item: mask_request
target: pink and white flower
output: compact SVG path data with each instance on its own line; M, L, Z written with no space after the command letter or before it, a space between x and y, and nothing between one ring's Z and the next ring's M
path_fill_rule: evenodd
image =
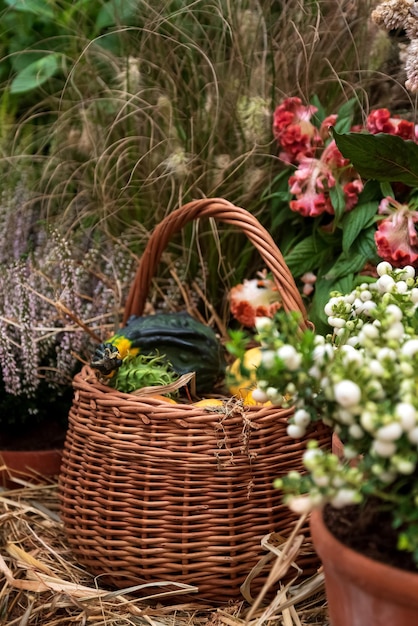
M306 273L302 275L300 279L303 284L302 292L304 296L309 296L313 293L314 289L315 282L317 281L317 275L312 272L306 272Z
M290 208L306 217L316 217L324 213L334 214L334 209L329 194L329 190L339 183L343 189L345 200L345 210L349 211L357 204L359 195L363 188L363 184L359 176L351 166L349 160L344 158L333 140L331 141L323 152L320 159L306 157L301 160L298 168L289 179L290 191L297 198L290 201Z
M299 167L289 179L290 193L297 197L295 200L290 201L290 209L299 213L305 217L316 217L326 212L333 213L333 208L329 197L328 190L335 185L335 179L329 167L320 160L313 158L306 157L301 160Z
M303 157L310 157L314 155L316 147L322 143L322 139L318 130L310 121L311 117L316 113L317 108L311 105L306 106L302 104L301 98L296 97L292 97L284 100L276 109L273 116L273 133L281 149L278 157L286 163L298 163Z
M321 124L319 132L320 132L320 136L321 138L324 142L331 137L330 132L331 127L335 126L338 116L337 114L331 114L325 118Z
M375 236L375 240L377 247L377 252L380 257L394 266L399 267L407 264L418 268L418 236L416 226L418 222L418 211L412 209L406 204L402 204L390 197L386 197L381 202L379 206L379 214L390 216L379 222Z
M275 312L280 309L282 305L280 295L276 286L272 280L263 277L259 279L244 280L242 284L234 286L230 291L229 295L231 315L239 322L246 327L251 327L255 326L256 318L272 318Z
M417 128L414 123L398 117L392 117L390 111L384 108L374 110L368 115L366 125L367 130L372 134L381 133L385 133L399 136L403 138L403 139L416 140L418 135Z

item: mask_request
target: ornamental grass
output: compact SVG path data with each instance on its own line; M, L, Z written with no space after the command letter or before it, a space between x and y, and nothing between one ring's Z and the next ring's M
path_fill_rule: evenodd
M63 56L52 76L38 85L35 80L16 84L15 69L4 84L4 114L0 119L0 176L18 179L26 168L34 175L27 181L40 218L58 222L65 231L82 228L111 233L139 253L154 226L177 206L199 197L223 197L261 217L267 229L276 218L270 202L263 194L278 171L277 148L270 129L273 110L284 97L295 95L307 101L315 94L333 111L356 93L361 107L369 108L368 88L382 77L370 70L370 46L378 29L370 30L369 14L373 3L365 0L306 2L295 0L274 3L243 0L231 3L225 0L174 2L141 2L138 14L132 8L136 3L123 3L126 14L103 14L103 2L93 0L75 24L71 3L63 2L59 12L37 16L48 36L35 43L40 50ZM190 257L190 243L195 233L186 233L176 250L183 263L195 266L204 258L208 267L222 264L237 283L245 277L249 265L257 263L247 246L224 230L219 236L227 242L225 254L219 260L219 246L211 240L206 242L201 257ZM215 306L226 287L216 277L207 279L208 293ZM28 57L15 52L24 42L17 38L7 43L12 51L9 61L20 68ZM28 2L18 12L11 6L6 11L8 23L32 16Z

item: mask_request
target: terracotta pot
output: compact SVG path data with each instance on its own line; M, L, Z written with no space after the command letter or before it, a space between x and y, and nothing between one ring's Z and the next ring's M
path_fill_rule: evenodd
M15 488L21 486L17 480L22 480L33 483L41 483L43 478L51 478L55 476L59 473L62 456L62 449L52 449L50 450L16 451L0 451L0 485L9 488Z
M373 560L349 548L334 537L324 524L321 511L314 511L311 516L311 533L315 549L323 564L330 621L331 626L406 626L418 623L418 573L409 572Z

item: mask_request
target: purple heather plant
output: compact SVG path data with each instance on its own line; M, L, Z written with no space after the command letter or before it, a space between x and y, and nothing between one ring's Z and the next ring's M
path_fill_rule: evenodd
M116 312L120 311L135 269L133 256L121 246L108 242L104 244L98 241L92 245L88 241L76 242L74 234L70 240L53 231L41 227L36 232L36 240L40 244L22 254L23 248L12 242L8 260L4 251L0 269L0 411L4 401L10 405L11 397L28 400L31 407L30 413L34 415L37 411L35 402L39 394L51 394L51 400L70 388L72 378L82 359L88 359L94 345L94 339L76 321L81 320L99 339L107 336L117 321ZM15 421L16 411L1 411L2 419L8 415ZM29 415L21 414L20 420L28 419ZM21 258L13 258L17 250Z

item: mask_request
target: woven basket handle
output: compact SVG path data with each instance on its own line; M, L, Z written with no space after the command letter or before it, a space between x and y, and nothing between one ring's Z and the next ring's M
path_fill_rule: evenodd
M307 314L300 294L281 253L269 233L251 213L222 198L197 199L180 207L168 215L157 225L152 233L139 263L138 268L129 292L124 313L124 325L131 315L142 315L155 271L162 255L172 235L178 232L188 223L199 218L214 218L219 221L236 226L245 234L259 252L266 266L271 272L282 299L283 307L286 312L299 311L302 315L301 327L307 327Z

